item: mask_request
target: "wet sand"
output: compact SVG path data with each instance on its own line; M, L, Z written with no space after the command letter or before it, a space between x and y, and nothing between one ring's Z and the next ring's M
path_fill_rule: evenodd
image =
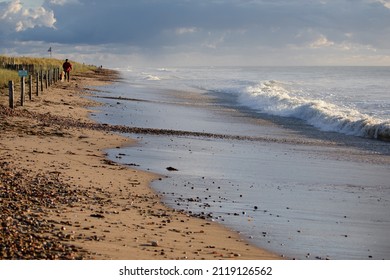
M0 259L209 259L281 259L278 255L251 245L238 234L216 223L193 217L179 211L170 209L161 203L160 197L149 186L151 181L160 179L159 175L140 171L112 162L106 158L105 149L132 145L136 143L118 134L120 129L94 123L88 117L95 102L84 97L90 94L87 88L106 84L117 78L114 72L107 71L71 76L71 83L60 82L46 90L39 96L33 96L33 101L26 101L24 106L11 110L7 108L8 96L3 93L0 97L0 172L1 204Z

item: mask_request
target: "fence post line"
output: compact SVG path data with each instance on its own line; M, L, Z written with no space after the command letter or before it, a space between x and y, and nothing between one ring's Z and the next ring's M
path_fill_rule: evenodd
M36 96L39 96L39 73L37 70L36 75Z
M9 107L12 109L14 109L14 83L13 81L9 81L8 85L9 89Z
M23 75L20 80L21 80L21 106L24 106L25 96L25 78Z
M29 78L29 99L31 102L32 98L32 76L30 73Z

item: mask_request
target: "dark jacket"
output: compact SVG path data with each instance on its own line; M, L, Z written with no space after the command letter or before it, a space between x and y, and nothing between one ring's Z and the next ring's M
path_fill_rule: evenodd
M67 60L66 63L65 61L63 65L63 69L65 72L69 72L73 69L72 68L71 62L70 64Z

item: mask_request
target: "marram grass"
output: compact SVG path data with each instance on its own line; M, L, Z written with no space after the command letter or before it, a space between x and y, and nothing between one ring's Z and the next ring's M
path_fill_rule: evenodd
M15 82L19 80L18 73L18 72L10 70L4 69L0 69L0 88L4 88L8 87L8 83L9 81L13 81Z
M19 80L18 72L13 70L8 70L3 67L7 64L22 64L29 65L33 64L36 70L41 70L39 69L45 70L55 68L60 68L61 71L64 60L61 60L53 58L47 58L25 57L11 57L0 55L0 88L4 88L8 87L8 83L11 79L15 82ZM97 66L87 65L74 61L69 60L72 64L74 73L79 73L86 72L90 70L96 69Z

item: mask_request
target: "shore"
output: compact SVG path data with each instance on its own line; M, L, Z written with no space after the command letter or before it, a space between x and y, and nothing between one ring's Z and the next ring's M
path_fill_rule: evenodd
M94 123L88 117L92 107L98 104L84 97L89 94L88 87L103 85L116 79L115 73L106 70L98 73L90 73L71 77L71 83L60 82L45 91L39 96L33 96L33 100L25 102L25 106L11 110L7 108L8 96L0 95L0 167L1 209L0 258L5 259L205 259L281 259L278 255L258 248L241 239L240 235L216 223L188 216L184 213L170 209L160 202L160 198L149 186L151 181L160 179L159 175L140 171L107 160L105 149L131 145L135 142L111 131L108 126Z
M292 259L388 259L389 253L387 231L389 223L388 215L389 148L386 142L319 131L292 119L278 120L271 116L253 115L244 110L232 110L224 105L226 101L223 95L216 99L208 93L203 94L191 89L178 92L184 85L179 81L166 83L162 80L157 83L137 80L134 73L121 72L121 82L101 87L92 100L104 102L104 106L97 107L98 111L91 114L91 118L111 130L125 132L127 137L137 139L136 145L106 150L108 159L125 165L164 176L163 180L154 180L151 185L152 189L160 195L166 205L179 211L184 211L194 216L212 219L235 231L239 231L241 236L249 239L252 244Z

